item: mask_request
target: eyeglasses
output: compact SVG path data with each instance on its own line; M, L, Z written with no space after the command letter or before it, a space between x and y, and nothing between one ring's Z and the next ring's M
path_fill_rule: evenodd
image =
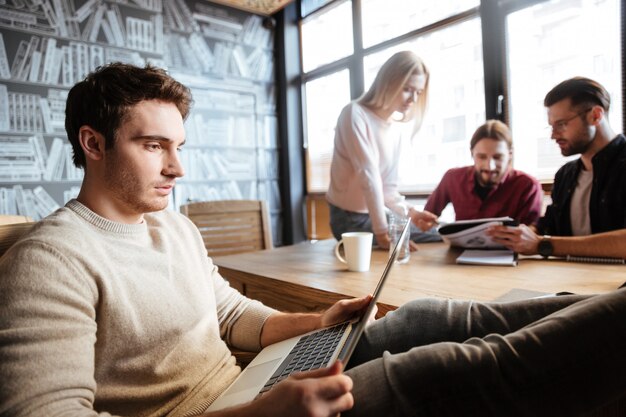
M587 109L577 113L574 115L568 118L556 121L554 124L550 125L546 128L553 131L554 132L561 132L566 129L567 126L569 122L578 117L589 112L593 108L589 108Z

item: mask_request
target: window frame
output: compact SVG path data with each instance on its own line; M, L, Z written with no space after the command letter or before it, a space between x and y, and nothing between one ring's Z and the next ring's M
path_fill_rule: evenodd
M481 0L480 5L426 26L414 30L371 46L367 48L363 48L361 10L361 0L333 0L326 3L303 17L299 11L298 27L300 30L302 24L344 1L351 1L353 22L353 54L336 61L321 66L305 73L301 70L298 86L303 99L301 99L303 163L308 164L307 158L308 140L306 136L305 87L306 83L344 69L348 70L350 78L350 93L352 101L357 98L364 92L363 64L365 56L397 45L424 34L476 17L480 17L482 34L485 108L486 119L497 119L510 124L510 111L507 81L506 54L506 31L505 24L507 15L516 11L542 3L549 0ZM621 11L621 70L622 86L626 86L625 62L626 58L625 47L626 43L625 22L626 7L622 4ZM550 190L552 181L544 181L544 188ZM626 130L626 118L623 114L622 133ZM429 195L423 192L409 192L408 195ZM622 112L626 114L626 106L622 105ZM626 101L626 94L622 98L623 105ZM298 56L302 56L301 49ZM305 184L309 181L305 178Z
M305 105L304 86L306 82L344 68L348 69L350 76L350 89L351 99L357 98L364 91L363 68L364 55L383 49L430 30L436 30L440 25L451 24L462 17L457 15L434 24L402 35L365 49L362 46L360 0L352 0L352 8L354 53L350 56L325 65L306 73L302 72L300 33L300 26L304 19L332 6L337 0L310 0L319 6L303 17L301 3L308 0L301 0L290 4L272 17L276 19L276 45L277 75L279 126L279 137L281 149L281 193L283 200L285 229L283 241L287 244L305 240L306 220L303 214L304 200L308 193L305 168L308 143L304 129ZM476 12L480 15L482 28L485 101L485 117L509 122L510 108L506 89L507 83L505 22L507 14L541 3L547 0L482 0ZM626 7L622 6L620 14L621 71L622 89L626 88ZM626 94L622 94L622 132L626 132ZM425 198L430 193L405 193L408 197ZM544 181L541 185L549 195L553 181Z

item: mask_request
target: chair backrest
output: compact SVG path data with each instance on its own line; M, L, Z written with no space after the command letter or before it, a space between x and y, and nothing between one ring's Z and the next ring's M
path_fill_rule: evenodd
M208 255L212 257L273 248L271 229L268 210L265 202L258 200L222 200L218 201L196 202L181 206L180 211L185 215L197 226L203 238Z
M33 222L32 221L31 217L20 215L9 215L1 214L0 217L0 225L19 223Z
M316 194L308 194L305 198L306 209L307 237L310 240L317 240L333 238L333 235L330 226L330 209L324 195Z
M1 258L4 254L20 237L31 229L35 223L33 222L20 222L22 223L4 224L0 224L0 256Z

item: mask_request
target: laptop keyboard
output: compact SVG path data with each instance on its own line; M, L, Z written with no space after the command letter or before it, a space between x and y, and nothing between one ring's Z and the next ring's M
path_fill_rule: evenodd
M320 368L324 366L329 362L342 338L345 330L350 323L345 322L338 325L325 329L319 331L303 337L299 340L290 353L284 360L259 393L259 395L269 390L277 383L288 377L292 373Z

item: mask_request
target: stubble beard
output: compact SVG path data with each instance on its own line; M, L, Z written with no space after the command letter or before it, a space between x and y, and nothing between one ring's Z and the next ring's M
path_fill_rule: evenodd
M150 200L144 196L152 190L154 190L154 186L151 187L143 183L139 177L133 172L127 168L127 164L113 151L108 153L109 158L105 162L105 183L110 193L117 201L128 209L140 214L163 210L168 204L168 199L164 198L154 198Z

